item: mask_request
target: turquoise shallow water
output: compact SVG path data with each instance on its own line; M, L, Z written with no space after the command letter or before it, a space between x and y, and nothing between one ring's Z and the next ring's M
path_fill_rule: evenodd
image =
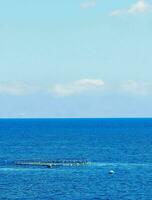
M63 200L72 199L76 200L83 199L91 199L115 200L119 199L130 200L139 199L148 200L152 198L152 119L19 119L4 119L0 119L0 199L10 200L19 199L17 200L54 199L59 199ZM91 162L88 166L66 167L62 167L50 169L42 167L15 166L14 161L19 160L58 160L56 159L73 160L87 160ZM110 170L114 170L116 174L110 175L109 173Z

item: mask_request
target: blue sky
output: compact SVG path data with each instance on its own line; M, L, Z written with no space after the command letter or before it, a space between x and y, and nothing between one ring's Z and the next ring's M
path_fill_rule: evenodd
M138 0L111 1L95 0L55 0L28 0L24 1L18 0L5 0L0 3L0 117L152 117L152 111L151 103L152 97L152 82L151 78L152 68L152 59L151 55L152 49L152 28L151 24L152 18L152 0Z

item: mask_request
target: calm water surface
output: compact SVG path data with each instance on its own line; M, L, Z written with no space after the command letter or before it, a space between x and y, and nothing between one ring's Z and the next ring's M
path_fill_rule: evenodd
M13 119L0 119L0 200L49 200L53 199L62 200L79 200L83 199L90 200L119 200L148 200L152 199L152 119ZM45 167L32 167L16 166L12 163L17 160L56 160L58 159L74 159L87 160L91 162L89 166L69 167L64 167L49 169ZM115 174L109 176L109 170L114 170Z

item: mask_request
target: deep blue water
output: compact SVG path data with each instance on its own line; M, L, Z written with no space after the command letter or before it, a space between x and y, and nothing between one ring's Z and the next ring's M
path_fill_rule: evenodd
M62 200L92 200L96 199L107 200L148 200L152 199L152 119L12 119L0 119L0 200L49 200L53 199ZM70 167L64 167L49 169L45 167L32 167L16 166L12 163L17 160L56 160L58 159L72 159L87 160L91 162L89 166ZM109 176L109 170L114 170L115 174Z

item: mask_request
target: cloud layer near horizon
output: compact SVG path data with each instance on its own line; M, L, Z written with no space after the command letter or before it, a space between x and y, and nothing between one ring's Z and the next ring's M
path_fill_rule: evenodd
M132 80L128 80L126 83L122 84L121 88L123 92L128 93L134 95L138 95L143 96L152 94L152 84L147 82L139 82Z
M68 84L56 84L53 88L52 90L55 95L60 96L69 96L81 93L87 91L98 89L99 89L103 88L104 84L103 80L97 79L80 79L82 80L78 80Z
M28 84L24 82L1 82L0 85L0 95L5 95L20 96L32 94L39 90L38 87L31 84Z
M129 80L119 84L113 86L113 84L109 84L105 83L102 79L82 79L67 83L63 83L65 84L58 83L48 87L34 86L36 85L29 84L22 82L12 82L0 83L0 95L21 96L29 95L37 93L44 93L59 97L66 97L78 95L90 94L90 95L94 93L95 92L99 94L105 91L109 93L118 93L123 94L140 96L151 95L152 93L152 83L141 81Z

